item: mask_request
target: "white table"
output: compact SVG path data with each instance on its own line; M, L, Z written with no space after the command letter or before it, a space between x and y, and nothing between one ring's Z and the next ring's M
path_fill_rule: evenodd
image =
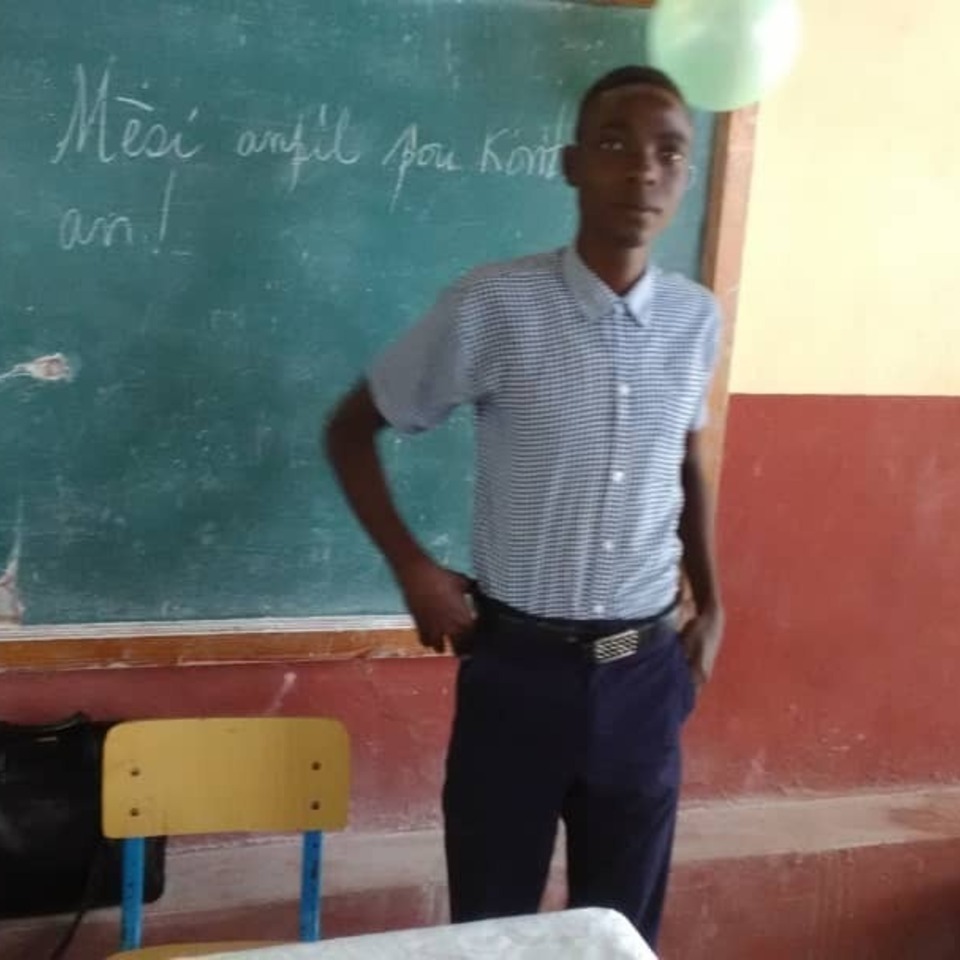
M311 944L286 945L212 956L206 960L476 960L480 958L508 958L512 960L657 960L654 954L627 920L616 911L591 908L444 926L335 939Z

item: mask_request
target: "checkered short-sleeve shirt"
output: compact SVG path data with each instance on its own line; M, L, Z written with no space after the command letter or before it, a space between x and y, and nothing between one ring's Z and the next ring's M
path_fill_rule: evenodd
M705 425L708 389L719 341L719 315L715 299L706 289L680 276L651 268L623 298L615 294L584 265L573 248L478 268L444 291L431 311L377 358L367 375L375 404L390 426L409 433L431 429L462 403L474 407L477 459L472 538L473 573L486 594L534 615L582 619L647 617L669 605L678 590L681 549L678 530L683 500L681 473L687 435Z

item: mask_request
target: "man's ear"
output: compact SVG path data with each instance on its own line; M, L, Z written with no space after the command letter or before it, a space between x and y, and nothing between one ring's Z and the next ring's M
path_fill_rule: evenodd
M579 150L578 145L572 144L564 147L562 153L562 168L565 181L571 187L579 187Z

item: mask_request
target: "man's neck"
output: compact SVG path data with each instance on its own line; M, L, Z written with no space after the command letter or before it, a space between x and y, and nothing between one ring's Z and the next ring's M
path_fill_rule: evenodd
M649 251L648 247L622 248L598 247L580 235L577 239L576 246L577 252L584 264L615 293L620 297L628 292L645 273L649 263Z

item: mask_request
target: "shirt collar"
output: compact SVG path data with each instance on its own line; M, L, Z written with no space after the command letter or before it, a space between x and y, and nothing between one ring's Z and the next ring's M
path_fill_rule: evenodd
M656 268L651 265L640 279L621 297L616 294L585 265L573 245L563 251L563 275L570 292L585 315L592 320L599 320L622 308L639 326L647 326L651 318L651 306Z

